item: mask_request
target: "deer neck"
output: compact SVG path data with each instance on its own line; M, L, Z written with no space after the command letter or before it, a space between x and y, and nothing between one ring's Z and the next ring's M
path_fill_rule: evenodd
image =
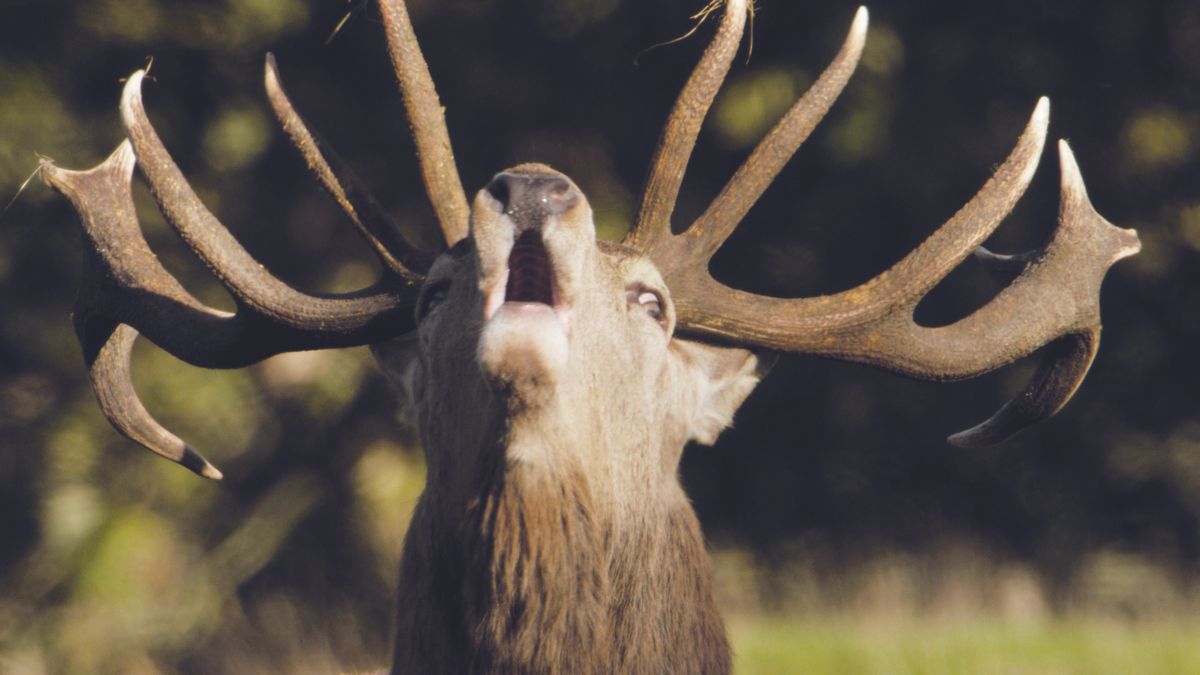
M586 672L604 659L593 652L608 642L608 527L598 509L585 474L576 467L549 466L510 457L482 490L478 500L469 505L463 543L465 608L476 629L477 650L502 671L523 672ZM541 452L546 449L525 446L524 451Z
M694 672L724 672L729 662L722 624L711 595L709 565L696 518L672 473L658 490L637 488L635 497L614 498L615 482L636 483L610 460L634 449L605 446L572 425L507 417L489 426L476 451L484 468L468 491L430 482L419 507L406 548L401 584L401 615L396 664L406 659L405 650L421 649L421 632L440 623L460 636L456 644L422 662L420 666L475 672L583 673L665 668L691 663ZM418 588L436 588L440 601L406 606L404 594ZM443 456L463 450L434 445L426 448ZM641 509L628 508L624 502L639 500ZM678 652L663 653L665 644Z
M512 425L510 416L503 415L471 431L476 435L471 446L462 436L450 438L459 444L448 448L433 438L424 439L430 456L430 475L409 535L402 567L399 631L396 654L397 672L468 672L589 673L608 660L602 651L611 643L608 610L609 527L597 506L588 474L560 425ZM451 457L459 470L434 471L436 464ZM463 468L476 467L468 483L464 479ZM422 657L419 653L433 643L440 648ZM457 635L453 643L445 643L442 635ZM405 594L413 598L416 604L405 603ZM468 429L460 425L455 430L463 435Z
M540 397L522 396L470 372L476 366L461 359L431 362L430 367L463 376L432 378L418 419L428 460L427 485L411 527L402 564L395 672L516 672L541 673L642 672L725 672L729 660L723 629L711 592L709 563L696 518L678 483L675 468L686 436L678 422L654 422L659 410L645 401L630 403L628 388L596 384L615 381L675 391L671 374L600 372L598 362L587 358L601 349L589 344L572 350L571 377L559 380ZM601 333L579 322L576 338Z

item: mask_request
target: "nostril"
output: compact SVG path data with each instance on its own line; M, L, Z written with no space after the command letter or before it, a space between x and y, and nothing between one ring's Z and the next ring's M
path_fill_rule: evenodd
M516 171L507 171L496 175L484 190L498 203L500 211L513 216L519 216L522 221L526 220L535 221L550 215L562 214L573 207L579 201L580 193L568 179L560 175L541 173L527 173Z
M499 174L485 188L488 193L501 205L501 211L508 211L512 191L508 180L512 176L508 174Z
M557 176L541 179L546 181L541 196L549 212L555 214L560 214L572 208L578 201L579 195L568 180L562 177Z

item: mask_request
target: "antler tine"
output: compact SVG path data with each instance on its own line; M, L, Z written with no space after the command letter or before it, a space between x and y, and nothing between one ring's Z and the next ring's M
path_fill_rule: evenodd
M100 340L101 346L97 353L86 357L92 387L102 411L119 432L157 454L181 465L197 474L210 479L220 480L224 475L197 451L155 420L140 401L133 386L130 368L133 344L138 336L136 329L124 324L106 326L108 335Z
M427 65L422 54L403 0L380 0L379 4L383 20L390 55L400 86L418 155L426 190L442 230L447 245L451 246L468 235L468 204L458 173L442 107Z
M432 261L429 255L409 245L400 233L399 229L349 167L325 142L309 129L302 116L295 110L282 84L276 60L273 54L268 53L265 60L264 83L271 106L283 129L326 191L330 194L390 271L413 283L419 282L420 276L414 270L425 273Z
M264 358L265 354L233 349L242 328L230 320L234 316L208 307L195 298L164 268L147 243L137 222L130 184L136 161L130 141L124 141L103 163L87 171L65 170L44 159L41 173L46 183L69 199L79 215L85 238L82 283L73 316L85 355L98 353L108 333L83 330L97 316L142 327L149 337L166 350L195 365L211 367L235 367Z
M713 38L679 95L665 125L655 151L642 193L642 200L638 217L623 243L643 251L653 249L659 241L671 235L671 219L687 164L696 143L702 123L728 71L740 43L749 9L748 0L727 0L724 15Z
M1049 101L1041 98L1026 128L1013 151L978 193L921 245L888 270L857 287L834 295L789 300L754 295L723 286L709 276L703 247L693 240L658 252L655 263L666 272L666 280L674 295L680 329L781 350L826 353L841 358L874 362L919 377L953 379L956 375L927 373L918 361L909 365L890 362L885 344L848 344L841 341L846 333L877 325L882 319L913 309L922 296L986 239L1013 207L1031 180L1043 147L1048 123Z
M1098 351L1100 339L1100 325L1096 325L1050 342L1038 367L1027 386L998 410L993 416L976 426L949 436L946 441L957 446L967 448L984 447L1001 443L1024 429L1052 416L1064 406L1082 383Z
M83 282L74 313L77 334L91 374L93 389L108 420L124 435L206 477L219 478L221 474L189 446L153 420L137 398L129 376L130 347L139 333L184 361L202 367L239 368L280 352L361 345L394 337L413 328L411 311L420 277L415 273L388 277L374 288L345 295L315 297L296 291L263 270L197 198L159 140L147 118L139 95L143 72L132 75L122 97L122 114L130 136L103 163L87 171L67 171L44 159L41 167L44 180L70 200L79 215L85 236ZM234 295L239 306L236 314L214 310L193 297L162 265L145 240L136 217L131 185L134 168L140 164L155 199L169 222Z
M1075 330L1049 343L1042 360L1029 385L990 418L977 426L950 436L948 441L962 447L978 447L1001 442L1023 429L1054 414L1064 406L1082 383L1098 350L1101 330L1098 293L1104 274L1114 262L1140 252L1141 245L1135 230L1118 228L1098 214L1091 202L1073 153L1064 139L1058 144L1061 171L1059 227L1050 242L1043 248L1012 256L997 256L985 250L979 256L986 266L1005 268L994 272L999 276L1008 273L1018 264L1024 267L1008 288L1037 288L1037 293L1044 293L1047 286L1057 286L1066 280L1079 295L1074 298L1061 297L1059 307L1078 305Z
M867 7L859 7L840 51L818 79L760 142L711 204L686 232L687 236L699 239L704 261L710 259L834 104L856 69L865 43L869 20Z
M301 331L344 333L359 331L382 315L401 312L411 305L410 293L392 287L341 296L314 296L297 291L268 273L239 243L202 203L166 150L147 117L141 97L141 88L144 72L139 70L128 78L122 97L121 113L140 166L154 197L166 219L241 304L276 323Z
M1093 359L1099 338L1099 287L1112 263L1141 249L1135 232L1115 227L1099 216L1090 202L1073 156L1064 141L1059 144L1062 172L1062 203L1057 231L1043 249L1015 256L999 256L983 250L979 257L999 277L1013 281L982 308L947 327L923 327L913 321L913 311L924 295L995 229L1024 192L1036 168L1048 122L1048 101L1042 98L1015 149L975 197L913 252L887 271L856 288L828 297L789 299L756 296L719 285L696 260L671 261L667 282L674 292L680 330L749 345L861 362L920 379L953 380L976 376L1015 361L1044 345L1050 345L1032 383L989 421L949 439L956 444L973 446L998 442L1058 410L1075 391Z
M88 171L68 171L44 159L41 172L46 183L69 198L80 214L86 241L81 289L72 315L94 392L104 414L118 431L152 451L209 478L219 479L222 474L196 451L157 423L140 403L130 377L130 354L138 331L120 321L143 323L139 318L153 312L165 320L149 324L169 351L186 353L198 335L207 335L204 354L190 354L201 359L218 358L239 332L229 314L210 309L194 298L164 269L144 239L135 216L130 184L136 160L130 143L126 140L100 165Z

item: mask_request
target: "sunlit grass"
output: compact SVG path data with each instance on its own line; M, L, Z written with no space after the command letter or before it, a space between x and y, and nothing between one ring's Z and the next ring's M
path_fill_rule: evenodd
M803 673L807 675L902 674L1101 674L1108 673L1171 674L1200 672L1200 619L1174 621L1159 620L1127 624L1091 618L1011 622L980 616L961 620L941 619L835 620L755 616L729 617L729 629L735 652L735 671L741 675Z

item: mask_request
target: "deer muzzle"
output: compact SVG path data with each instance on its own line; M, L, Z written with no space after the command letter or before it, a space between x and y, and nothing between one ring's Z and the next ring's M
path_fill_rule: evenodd
M523 164L498 174L477 196L472 210L471 225L479 267L479 281L484 300L483 312L484 326L478 353L485 371L511 380L511 369L551 372L565 366L571 323L571 311L589 254L595 247L591 211L583 194L566 176L543 165Z
M584 195L566 176L543 165L525 164L497 174L477 197L471 223L480 265L481 288L485 296L484 319L491 322L498 315L535 316L540 314L555 317L565 331L569 330L570 299L579 277L586 247L594 240L594 231Z

